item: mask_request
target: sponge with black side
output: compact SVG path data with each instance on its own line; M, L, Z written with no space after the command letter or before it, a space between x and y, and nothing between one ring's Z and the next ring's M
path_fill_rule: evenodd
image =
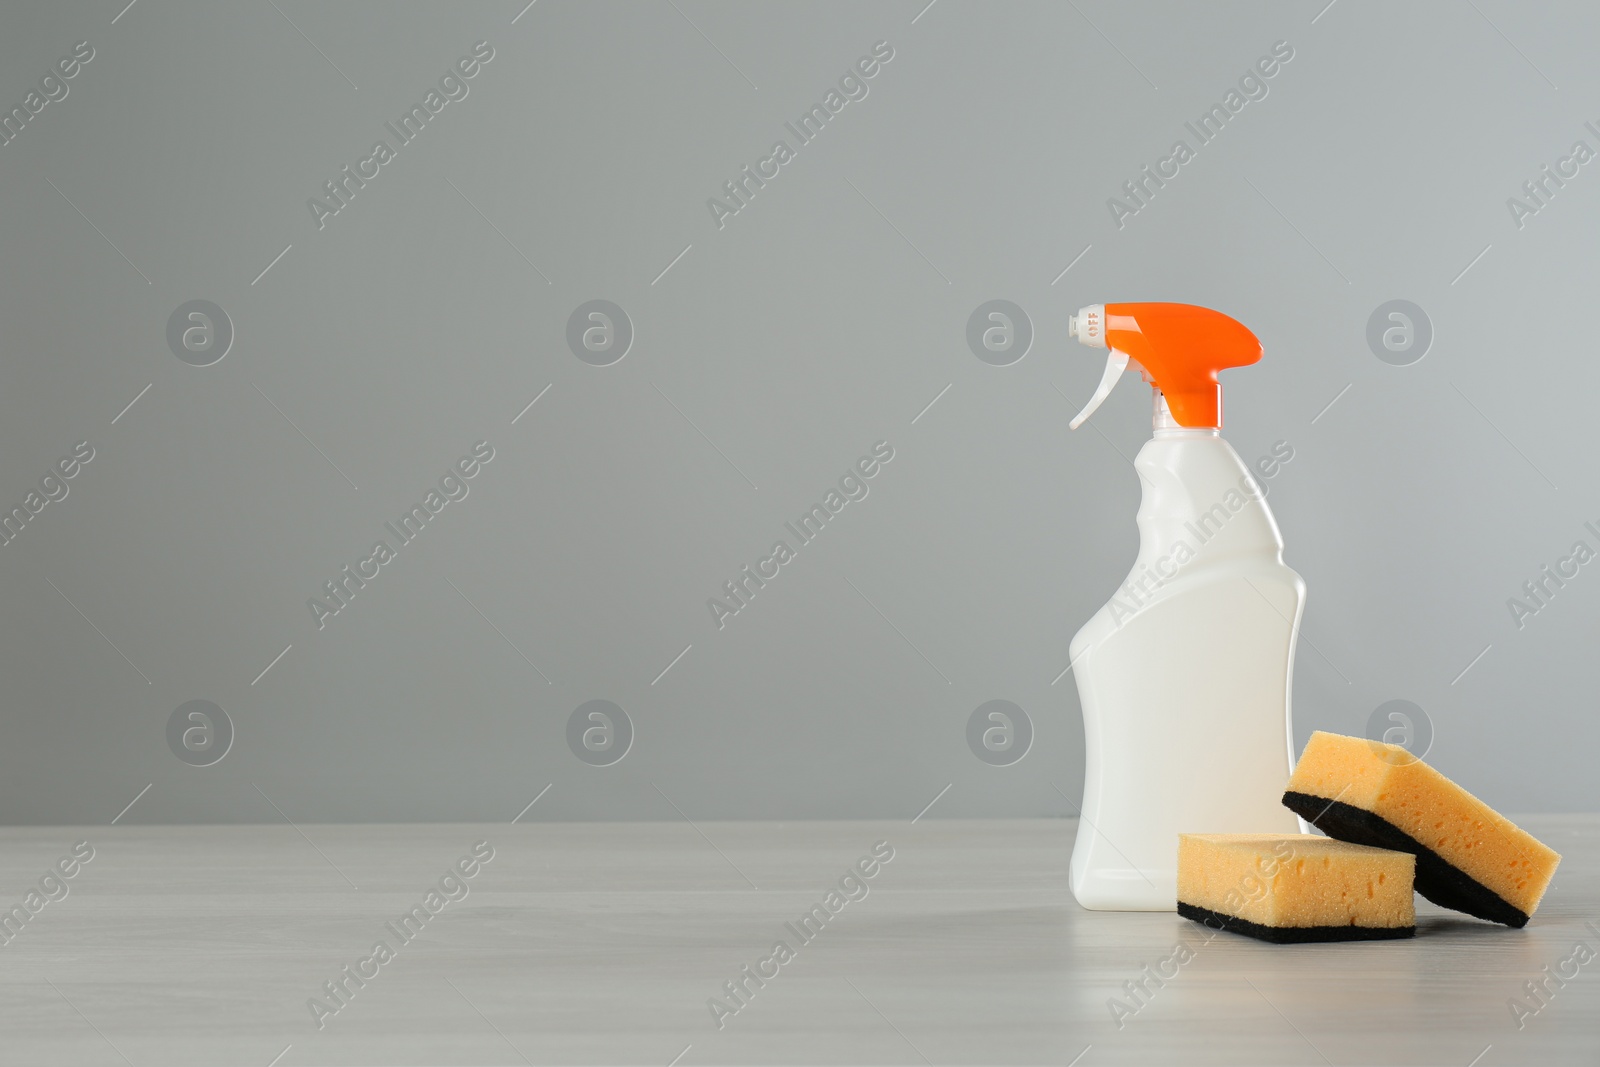
M1408 852L1416 856L1416 890L1437 905L1514 927L1524 927L1538 905L1562 857L1402 747L1381 742L1317 731L1312 735L1288 783L1282 803L1329 835L1349 842Z
M1351 844L1314 835L1244 834L1179 834L1177 876L1178 914L1195 921L1276 943L1402 938L1415 934L1413 887L1414 858L1411 854Z

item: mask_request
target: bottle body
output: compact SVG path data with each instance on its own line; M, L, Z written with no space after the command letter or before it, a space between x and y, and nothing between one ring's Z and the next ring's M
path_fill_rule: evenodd
M1282 561L1282 539L1259 486L1234 451L1215 431L1159 430L1134 461L1144 490L1138 517L1141 547L1128 580L1076 635L1069 649L1086 727L1085 795L1071 864L1070 887L1082 906L1100 910L1173 910L1176 903L1176 858L1178 833L1299 832L1299 822L1280 802L1290 769L1292 736L1290 698L1294 652L1305 595L1304 581Z

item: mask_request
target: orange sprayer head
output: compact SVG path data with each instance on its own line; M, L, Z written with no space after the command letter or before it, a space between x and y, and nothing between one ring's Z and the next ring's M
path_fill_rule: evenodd
M1146 381L1158 388L1166 399L1174 420L1184 428L1221 428L1221 391L1217 372L1228 368L1253 364L1261 358L1263 348L1253 333L1239 322L1215 310L1187 304L1148 302L1086 306L1070 321L1069 332L1086 345L1111 349L1102 381L1088 404L1070 423L1075 430L1104 400L1129 362L1136 363Z

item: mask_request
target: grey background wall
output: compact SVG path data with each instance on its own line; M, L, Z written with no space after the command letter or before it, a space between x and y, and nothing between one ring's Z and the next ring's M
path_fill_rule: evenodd
M8 4L0 31L0 104L29 112L0 153L0 504L16 507L80 441L94 453L0 550L5 741L0 747L0 819L10 822L759 818L893 816L1070 815L1081 789L1083 745L1066 644L1133 561L1138 484L1128 460L1148 435L1148 393L1127 384L1083 431L1065 425L1099 378L1099 360L1066 338L1067 315L1090 301L1167 298L1221 307L1260 334L1267 358L1226 380L1228 438L1248 461L1287 441L1294 456L1268 484L1292 563L1310 585L1294 690L1297 728L1363 732L1386 701L1403 699L1429 759L1511 811L1594 809L1599 562L1585 565L1519 626L1507 602L1581 540L1600 550L1600 481L1591 457L1600 164L1561 163L1579 139L1600 150L1599 12L1589 5L1373 4L838 3L237 3ZM881 440L894 450L868 488L720 630L706 604ZM1005 767L979 761L966 742L973 709L998 698L1024 709L1034 733L1026 757ZM995 367L968 348L968 317L994 298L1019 305L1033 333L1025 358ZM634 334L624 359L596 367L568 346L568 318L596 298L622 308ZM634 734L621 760L593 767L568 747L569 719L591 699L622 707ZM481 440L494 455L410 544L386 530ZM880 42L894 54L810 144L786 130ZM1279 41L1293 54L1207 145L1187 130ZM494 53L409 144L387 131L480 41ZM1368 319L1396 298L1421 307L1433 337L1384 361L1368 344ZM321 628L307 602L382 539L396 556ZM706 203L782 138L796 156L720 227ZM1120 225L1107 201L1183 139L1195 156ZM384 140L397 152L336 214L318 220L307 202ZM33 115L27 93L83 40L94 55ZM223 359L220 337L181 309L195 299L217 304L234 334ZM1521 190L1546 165L1577 171L1540 206ZM174 711L199 699L227 714L227 730ZM199 352L168 344L175 313Z

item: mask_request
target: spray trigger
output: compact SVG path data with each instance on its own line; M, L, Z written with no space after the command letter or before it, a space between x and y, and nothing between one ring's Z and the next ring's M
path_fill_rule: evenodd
M1110 351L1102 378L1096 390L1086 405L1068 424L1073 431L1086 421L1108 396L1128 365L1130 358L1128 354L1113 347Z

